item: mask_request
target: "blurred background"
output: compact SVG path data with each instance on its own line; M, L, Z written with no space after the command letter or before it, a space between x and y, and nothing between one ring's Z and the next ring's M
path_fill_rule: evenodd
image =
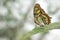
M22 35L28 32L33 30L35 27L33 14L33 10L34 4L39 3L41 6L45 11L48 15L52 17L51 22L52 23L56 22L60 22L60 3L59 5L60 1L60 0L0 0L0 40L22 40L20 39L21 35ZM48 35L47 33L43 40L60 40L60 29L52 29L54 30L49 30L49 31ZM40 40L41 35L42 34L38 33L31 36L31 37L26 40Z

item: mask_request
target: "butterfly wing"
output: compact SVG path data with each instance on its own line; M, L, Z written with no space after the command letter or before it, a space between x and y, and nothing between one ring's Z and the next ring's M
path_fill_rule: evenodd
M38 25L40 25L40 22L38 20L39 15L41 15L40 10L40 5L39 4L35 4L33 14L34 12L34 22Z
M45 12L40 6L39 4L35 4L33 14L34 12L34 22L38 25L40 25L40 22L38 21L38 17L40 17L45 25L47 24L47 25L51 23L51 17L48 16Z
M41 16L40 17L45 25L47 24L47 25L51 23L51 17L50 17L46 14L41 14Z

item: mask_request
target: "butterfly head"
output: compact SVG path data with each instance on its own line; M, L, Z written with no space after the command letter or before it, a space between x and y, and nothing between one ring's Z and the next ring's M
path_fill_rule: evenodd
M35 8L39 8L41 6L38 4L39 3L35 4Z
M40 9L40 5L37 3L37 5L36 3L34 7L36 11L37 10Z

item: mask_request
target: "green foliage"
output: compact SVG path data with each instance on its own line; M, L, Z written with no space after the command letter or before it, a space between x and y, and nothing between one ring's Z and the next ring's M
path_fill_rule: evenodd
M60 22L55 22L57 23L52 23L49 25L44 25L44 27L36 27L31 31L23 35L21 35L20 40L25 40L32 36L33 35L38 33L42 33L45 34L41 36L43 37L47 32L48 34L49 30L56 29L60 29ZM41 38L41 40L42 40L42 39Z

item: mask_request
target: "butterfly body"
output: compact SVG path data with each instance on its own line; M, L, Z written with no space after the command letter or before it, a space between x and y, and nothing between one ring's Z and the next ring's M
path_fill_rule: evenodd
M37 25L40 25L40 23L38 19L40 17L45 25L47 25L51 23L51 19L50 21L51 17L48 16L48 14L46 14L44 10L41 8L39 4L35 4L34 9L34 20Z

